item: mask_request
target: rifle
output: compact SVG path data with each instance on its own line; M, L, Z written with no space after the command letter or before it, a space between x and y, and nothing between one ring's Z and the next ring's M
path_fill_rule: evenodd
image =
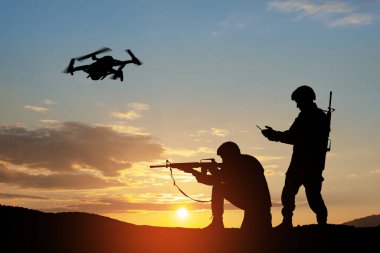
M201 173L205 173L206 174L208 169L216 167L221 166L221 163L216 163L215 159L214 158L210 158L208 159L201 159L200 162L179 163L172 163L167 160L165 164L163 165L151 165L150 168L158 168L162 167L167 168L171 168L169 169L175 168L185 172L188 173L199 172L194 168L201 168ZM205 162L205 161L209 161L210 162Z
M323 166L322 170L324 170L326 161L326 157L328 151L329 153L331 150L331 140L329 137L329 136L331 129L331 116L333 111L335 111L335 109L331 107L332 97L332 91L330 91L329 101L329 105L327 110L325 110L327 118L327 122L328 130L326 141L326 150L323 161Z
M215 169L223 164L217 162L212 158L207 159L203 159L199 161L201 162L178 163L172 163L167 160L165 164L163 165L151 165L150 168L169 168L170 170L170 174L173 181L173 185L177 187L180 192L185 196L197 202L210 202L210 200L208 200L208 201L195 199L186 194L181 188L177 185L173 175L172 169L174 168L178 169L187 173L191 173L194 175L200 172L194 168L201 168L201 173L205 175L207 174L207 171ZM210 162L205 162L205 161L209 161Z
M331 130L331 116L333 111L334 113L335 109L331 107L332 97L332 91L330 91L329 101L329 105L327 110L326 111L327 118L328 130L327 139L326 152L330 152L331 148L331 139L329 138L329 134Z

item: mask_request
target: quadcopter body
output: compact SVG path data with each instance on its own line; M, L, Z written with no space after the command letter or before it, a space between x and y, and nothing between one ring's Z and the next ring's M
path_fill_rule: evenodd
M123 68L128 64L132 63L136 65L141 65L142 63L132 52L130 49L124 50L129 54L132 59L123 61L115 59L111 56L105 56L98 59L97 55L112 50L108 48L102 48L94 52L83 56L71 59L69 64L63 73L69 73L72 75L77 71L82 71L88 74L87 78L91 78L93 80L103 80L106 76L111 75L114 80L118 78L123 82ZM94 62L91 64L79 66L74 66L75 61L82 61L89 58L91 58Z

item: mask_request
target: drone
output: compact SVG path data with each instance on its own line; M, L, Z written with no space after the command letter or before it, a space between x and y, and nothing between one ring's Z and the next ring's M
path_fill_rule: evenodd
M109 75L112 75L111 79L115 80L118 78L123 82L123 68L128 64L142 65L142 62L134 55L130 49L124 50L129 54L132 59L123 61L114 59L114 58L108 55L98 59L97 55L106 52L111 51L111 48L104 47L92 53L79 57L71 59L69 64L67 68L62 72L66 73L70 73L72 75L77 71L83 71L88 74L87 78L91 78L93 80L102 80ZM82 61L89 58L91 58L94 62L88 65L74 66L75 61Z

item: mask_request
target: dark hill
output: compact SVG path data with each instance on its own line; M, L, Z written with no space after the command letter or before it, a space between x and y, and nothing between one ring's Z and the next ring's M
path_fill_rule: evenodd
M353 226L358 227L375 227L380 226L380 214L378 215L373 215L357 219L347 222L343 223L343 225Z
M324 228L312 225L297 227L287 233L274 231L263 251L257 248L263 245L263 239L258 239L261 235L248 235L237 229L226 229L218 233L196 229L155 227L147 226L139 226L119 221L98 215L85 213L46 213L18 207L0 206L1 249L8 249L3 252L48 253L132 253L136 252L147 253L177 253L192 252L196 253L211 252L219 253L230 252L332 252L374 252L369 249L377 248L380 235L380 227L372 228L356 228L352 226L340 225L329 225Z

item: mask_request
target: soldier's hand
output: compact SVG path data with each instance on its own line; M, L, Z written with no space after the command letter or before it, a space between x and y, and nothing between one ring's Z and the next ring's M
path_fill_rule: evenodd
M278 141L278 136L277 131L276 131L271 128L272 127L266 126L265 125L266 129L262 130L262 134L271 141Z
M194 169L192 167L188 167L184 166L180 169L183 171L187 173L192 173Z

